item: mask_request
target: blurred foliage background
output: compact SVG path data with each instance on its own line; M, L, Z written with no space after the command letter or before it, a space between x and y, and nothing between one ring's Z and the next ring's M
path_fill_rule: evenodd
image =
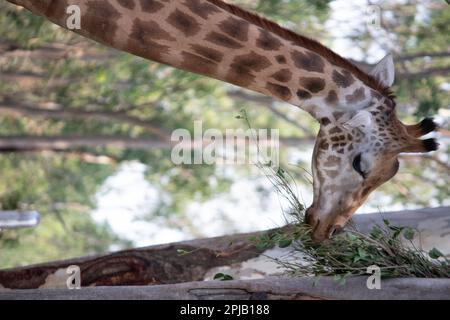
M184 213L191 201L203 202L228 192L236 180L252 177L256 168L242 166L233 168L233 174L224 175L215 165L174 166L170 159L170 133L177 128L193 129L193 120L202 120L204 128L243 128L243 124L234 118L241 108L246 108L254 127L279 129L281 137L291 144L281 145L281 162L297 179L298 184L310 187L302 169L309 170L310 162L294 156L298 149L292 141L309 150L317 125L309 115L288 105L214 80L180 71L104 47L55 26L43 19L2 1L0 7L0 201L2 210L38 210L43 218L38 228L0 232L0 268L103 252L133 246L133 242L116 235L108 224L95 222L91 214L96 206L96 195L105 181L127 161L138 161L145 165L145 178L161 195L156 206L140 218L146 221L163 218L189 224ZM388 204L406 206L437 206L449 203L450 149L445 141L449 139L450 97L450 6L444 1L371 1L245 0L232 0L245 7L254 10L292 29L333 47L337 40L359 50L355 61L363 67L369 67L379 55L392 51L396 61L397 77L395 87L400 117L405 122L416 122L425 116L437 115L442 127L440 135L444 146L439 152L424 156L404 156L399 174L370 198L372 202L382 197ZM359 7L358 21L336 21L336 12L344 2ZM374 4L381 9L381 29L366 23L365 8ZM268 185L257 187L262 200L270 190ZM342 22L353 26L354 30L339 34Z

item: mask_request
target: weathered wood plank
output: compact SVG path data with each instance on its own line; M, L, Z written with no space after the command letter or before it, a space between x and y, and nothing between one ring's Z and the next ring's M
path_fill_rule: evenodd
M408 278L381 280L381 289L369 290L366 285L366 277L348 278L345 284L339 284L331 278L325 277L316 282L314 278L269 277L264 279L228 281L208 281L149 286L95 287L78 289L80 290L54 289L10 290L0 291L0 300L22 299L33 300L39 299L50 300L118 300L122 299L133 300L166 300L170 299L181 300L268 300L285 299L294 300L327 299L384 299L388 300L443 299L450 299L450 279L430 279Z
M263 252L248 243L249 234L239 234L237 235L181 242L121 251L105 255L76 258L68 260L50 262L41 264L10 269L0 270L0 288L27 289L43 287L48 288L66 288L66 281L67 277L66 270L69 265L76 265L80 267L82 276L82 286L144 285L153 284L173 283L191 281L202 280L205 273L212 268L247 260L258 256ZM192 252L184 255L180 252Z

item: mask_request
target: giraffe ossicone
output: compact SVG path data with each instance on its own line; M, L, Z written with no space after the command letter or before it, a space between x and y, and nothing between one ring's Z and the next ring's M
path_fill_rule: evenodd
M219 0L61 0L57 1L7 0L22 5L64 27L67 5L78 5L81 9L81 29L74 32L127 52L181 69L211 77L279 99L301 108L308 112L320 122L320 128L313 153L312 163L314 200L306 215L306 220L313 228L313 237L319 241L328 238L335 230L343 227L372 191L393 177L399 168L398 154L402 152L428 152L438 149L435 139L420 140L420 137L437 128L433 120L426 119L415 125L405 125L396 117L394 100L390 88L394 81L395 71L392 55L387 55L372 70L365 72L314 40L299 35L255 14Z

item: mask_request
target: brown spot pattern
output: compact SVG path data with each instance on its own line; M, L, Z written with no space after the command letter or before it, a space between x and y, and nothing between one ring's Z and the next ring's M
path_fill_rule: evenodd
M302 52L298 51L294 51L291 55L294 62L297 67L309 71L313 71L323 73L324 68L325 64L323 59L317 54L313 52L309 51Z
M319 146L319 149L326 150L329 148L329 145L325 140L321 142Z
M226 80L234 84L242 86L247 86L252 83L255 79L254 72L258 72L265 69L271 65L270 61L265 57L254 52L250 52L252 53L242 55L235 57L232 63L231 63L229 72L227 75ZM277 96L281 96L279 92Z
M223 58L223 53L217 50L207 47L200 45L196 44L191 46L194 52L199 55L203 56L203 57L216 62L221 62Z
M332 113L333 116L335 120L337 120L341 118L344 114L345 113L341 112L336 111Z
M268 31L263 29L259 29L260 33L260 34L256 42L256 44L258 47L268 51L273 51L277 50L281 47L282 43L281 42L278 38L274 36Z
M286 58L284 57L286 56L281 55L277 55L276 57L276 61L280 64L286 64L287 62Z
M182 3L187 7L188 7L191 12L199 16L204 19L206 19L212 14L220 12L220 9L213 5L204 1L198 0L187 0Z
M169 47L161 44L155 41L160 39L171 40L175 40L168 33L160 28L155 22L151 21L144 21L137 18L134 21L132 29L127 43L129 51L134 54L148 58L157 61L161 61L161 53L169 53Z
M242 72L243 73L247 73L251 71L258 72L270 66L271 64L269 60L264 56L258 54L252 51L251 53L238 56L236 56L231 65L232 68Z
M320 123L321 121L321 125L326 126L330 124L331 122L328 118L324 117L322 119L321 117Z
M338 97L335 91L334 90L330 90L330 91L325 99L328 104L333 105L337 104L338 100Z
M138 18L134 22L133 28L130 37L144 43L150 40L160 40L175 41L176 39L170 35L170 33L162 29L156 22L152 21L145 21Z
M111 44L113 42L115 34L118 28L117 23L121 15L110 3L103 1L90 1L86 3L87 9L82 21L84 30L88 31L92 35L94 39L100 39L104 42Z
M292 72L288 69L282 69L273 74L271 77L278 81L283 82L287 82L291 80L292 76Z
M219 28L227 35L240 41L247 41L248 39L249 23L246 21L241 19L233 18L235 17L231 17L219 23Z
M238 86L247 87L255 81L255 76L251 74L247 73L242 73L242 70L234 69L236 68L231 67L227 75L226 76L226 81L230 83L234 84Z
M287 101L285 100L289 100L292 96L290 89L285 86L280 85L273 83L268 83L266 87L272 94L281 99Z
M336 127L332 128L329 132L329 134L334 134L341 133L342 131L339 127Z
M214 62L210 60L204 58L184 51L182 53L183 61L180 66L185 69L197 73L207 75L212 75L216 73L218 65Z
M33 10L36 10L36 12L44 12L46 17L65 25L65 21L67 17L66 12L68 5L67 0L62 0L58 1L31 1L29 2Z
M333 80L339 87L346 88L353 84L355 81L355 79L349 70L342 70L342 72L336 71L338 70L333 70L332 74L332 78Z
M346 96L346 101L349 103L354 103L362 100L365 98L364 87L361 87L357 89L353 94L349 95Z
M213 31L206 36L205 40L220 46L229 48L234 49L238 49L244 47L240 43L229 37L220 33Z
M341 158L334 156L329 156L324 164L325 166L329 167L336 166L340 165L341 162Z
M300 84L306 89L311 92L316 93L322 91L325 87L325 82L322 78L314 77L301 77L300 80Z
M185 13L178 9L175 10L175 11L171 13L167 19L168 24L169 23L177 29L181 31L185 36L190 37L188 36L193 36L199 32L200 30L200 26L198 22L191 16Z
M158 11L164 7L164 6L160 1L152 0L140 0L141 7L142 11L150 13L154 13Z
M301 99L308 99L312 97L312 95L307 91L299 89L298 91L297 89L297 96Z

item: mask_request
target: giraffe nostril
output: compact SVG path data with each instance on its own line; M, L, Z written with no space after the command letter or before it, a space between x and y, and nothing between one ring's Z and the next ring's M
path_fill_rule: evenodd
M333 235L334 236L339 233L342 229L342 227L338 225L334 225L331 229L329 233L329 234L330 239Z
M336 228L334 227L333 226L330 230L329 234L329 238L330 238L335 235L336 231Z

